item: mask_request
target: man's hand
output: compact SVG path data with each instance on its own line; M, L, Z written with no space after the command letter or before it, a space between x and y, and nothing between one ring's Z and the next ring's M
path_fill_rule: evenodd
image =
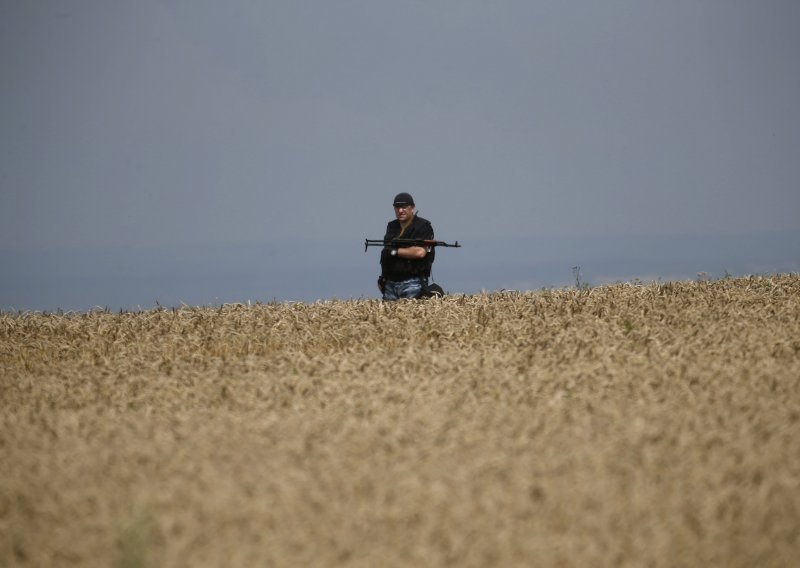
M382 295L384 293L385 287L385 280L382 276L378 278L377 283L378 288Z

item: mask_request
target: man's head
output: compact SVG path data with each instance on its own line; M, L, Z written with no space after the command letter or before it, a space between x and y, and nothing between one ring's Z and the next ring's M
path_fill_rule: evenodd
M396 195L393 202L394 209L396 218L402 223L408 222L413 216L415 209L413 197L408 193L403 192Z

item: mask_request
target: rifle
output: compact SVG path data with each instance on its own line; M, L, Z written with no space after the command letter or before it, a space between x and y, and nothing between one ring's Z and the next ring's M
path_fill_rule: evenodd
M397 238L393 239L365 239L365 253L370 246L392 247L396 248L401 246L442 247L449 247L460 248L461 246L457 241L451 244L443 241L420 239L412 239Z

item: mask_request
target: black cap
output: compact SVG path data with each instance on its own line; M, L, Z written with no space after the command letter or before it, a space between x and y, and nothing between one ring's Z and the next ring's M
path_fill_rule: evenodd
M393 204L395 206L410 205L414 206L415 204L412 196L408 193L403 192L396 195L394 199Z

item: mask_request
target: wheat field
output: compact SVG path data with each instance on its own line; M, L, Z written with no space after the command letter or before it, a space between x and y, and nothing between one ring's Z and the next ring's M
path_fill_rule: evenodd
M489 293L389 303L371 299L325 302L187 307L119 313L0 314L0 566L794 566L800 558L800 275L777 275L709 281L611 285L593 288Z

